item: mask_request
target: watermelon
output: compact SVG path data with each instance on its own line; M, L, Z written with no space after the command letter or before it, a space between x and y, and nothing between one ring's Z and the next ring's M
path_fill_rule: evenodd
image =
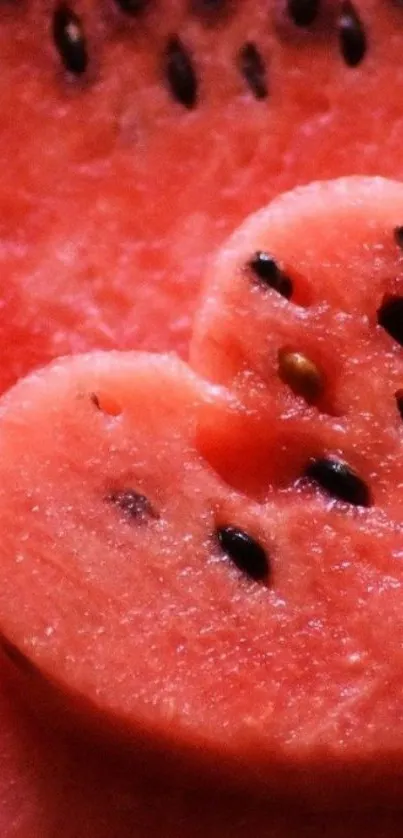
M275 838L292 838L296 833L303 838L318 838L324 834L329 838L395 838L402 830L402 817L397 813L376 811L369 814L347 813L325 816L312 813L274 809L272 801L263 802L225 793L186 790L174 781L163 784L156 779L134 775L123 762L87 742L83 745L76 739L61 738L22 713L12 696L2 688L0 700L1 773L0 822L1 835L5 838L83 838L94 835L98 838L200 838L208 834L215 838L245 838L252 833L260 838L265 838L268 833ZM8 676L2 665L2 679Z
M2 389L30 369L61 353L101 346L174 348L186 355L199 277L211 251L243 217L282 189L315 177L360 172L401 176L399 87L401 7L367 0L351 4L280 2L268 10L263 3L214 2L170 3L169 14L150 2L121 2L114 7L77 3L67 17L68 26L84 26L89 59L79 45L75 58L79 69L70 73L62 56L66 25L63 6L56 17L47 3L3 4L1 17L2 73L0 84L2 99L1 257L3 277L0 331ZM135 809L137 831L193 835L217 827L221 834L251 831L266 834L271 811L246 813L238 805L214 801L212 820L206 815L207 805L181 798L180 791L159 792L160 809L142 788L126 821L122 810L130 797L124 782L100 781L96 760L86 772L87 749L79 746L77 759L63 761L61 743L31 745L20 715L5 710L4 738L18 754L37 753L26 787L22 759L10 758L10 789L22 789L16 803L5 808L10 834L46 836L70 828L70 834L129 835ZM296 820L283 816L270 823L274 834L342 834L400 835L402 825L391 818L332 818L331 822L305 816ZM187 104L173 97L166 60L179 53L176 32L196 64L198 95ZM37 820L25 820L20 806L39 798ZM211 167L198 138L209 135ZM55 752L64 766L53 782ZM265 59L252 86L259 63L256 51ZM159 809L153 821L149 808Z
M95 720L163 756L168 765L179 763L257 789L298 796L319 806L360 799L370 791L372 801L399 801L402 787L401 670L400 478L402 302L401 288L403 185L381 179L352 177L306 187L282 197L244 223L218 254L205 287L190 357L203 379L174 357L112 352L68 358L21 382L3 398L0 420L0 521L4 533L1 546L0 625L8 653L35 686L31 667L68 699L89 726Z
M200 278L213 251L245 216L284 189L315 179L359 172L401 176L400 35L403 16L402 4L368 0L340 4L330 0L246 0L242 1L170 0L169 11L153 1L109 0L99 4L79 0L73 5L32 0L26 3L3 3L0 22L1 82L0 261L4 283L0 313L1 389L11 385L19 376L59 355L96 348L176 350L186 357Z

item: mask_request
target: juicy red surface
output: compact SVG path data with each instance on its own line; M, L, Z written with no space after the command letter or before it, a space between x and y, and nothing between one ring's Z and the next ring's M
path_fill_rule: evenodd
M337 3L325 0L318 22L308 31L295 28L282 15L280 1L268 9L265 0L233 1L233 14L208 27L190 14L188 0L171 0L169 16L154 2L143 19L128 20L112 3L76 2L88 37L90 64L86 79L67 78L50 37L50 8L46 0L31 0L25 4L3 3L0 29L1 75L0 268L7 281L7 308L1 321L0 352L12 362L2 366L0 384L4 387L30 367L65 352L114 347L176 348L185 354L201 275L212 251L245 216L280 191L308 180L353 173L401 174L401 31L403 11L399 4L363 0L359 5L370 48L360 67L346 68L340 56L336 26ZM200 80L200 105L190 113L172 101L164 83L162 55L167 36L177 30L194 57ZM234 56L245 41L256 41L267 64L270 91L267 100L256 102L240 77Z
M170 784L157 779L136 776L127 766L95 745L84 744L43 728L16 700L15 692L10 689L8 665L0 659L1 688L0 693L0 826L2 838L88 838L95 835L100 838L204 838L207 834L214 838L248 838L252 833L258 838L293 838L296 834L303 838L397 838L403 830L403 815L380 810L369 813L317 814L291 810L281 811L274 809L272 803L218 793L185 790L174 781Z
M116 80L110 84L114 118L102 103L103 85L98 83L99 98L64 79L49 40L49 4L34 4L30 7L3 4L0 34L2 57L1 90L2 126L0 195L1 269L10 289L1 324L2 388L29 368L63 351L116 342L116 330L98 333L98 312L88 318L88 338L77 336L76 300L55 316L60 295L58 288L49 311L31 300L26 278L59 276L62 290L68 277L76 276L82 290L106 263L116 272L123 226L129 243L141 233L120 273L125 286L140 272L143 281L136 288L137 319L118 342L160 348L172 345L185 353L199 275L208 253L244 215L282 189L315 177L358 172L401 175L401 10L398 4L361 0L360 9L370 28L370 54L361 68L352 72L341 69L334 36L329 50L326 31L312 34L287 32L281 53L267 30L276 129L270 109L243 97L239 80L228 67L230 48L216 55L210 76L219 66L224 86L210 83L211 104L206 129L203 115L183 116L160 91L160 71L151 58L158 88L150 104L147 91L142 98L133 100L133 88L141 85L127 58L137 23L129 31L108 8L110 52L105 48L100 60L104 76L119 64L125 74L123 98ZM383 813L367 816L274 816L270 806L187 795L175 788L147 791L117 768L103 767L102 756L48 737L20 713L2 689L1 698L2 773L1 810L3 836L45 838L57 835L78 838L95 834L101 838L159 835L189 838L207 834L245 838L249 834L281 836L355 836L394 838L403 831L400 818ZM203 138L212 123L216 130L209 135L216 162L206 167ZM253 15L261 33L266 26L267 5L255 3ZM154 130L154 110L167 117L172 133ZM187 153L186 190L177 152L180 138ZM62 254L67 240L78 240L64 268ZM90 140L76 124L76 117L89 125ZM139 163L133 154L133 134L142 150ZM312 47L323 70L312 70ZM130 183L130 198L122 195L121 182ZM277 123L280 106L285 108L286 123ZM243 117L233 131L238 105ZM53 337L57 321L61 326L59 341ZM295 63L295 46L302 47ZM217 41L214 31L205 40ZM242 39L247 29L241 20ZM132 220L134 204L139 214ZM168 171L165 160L174 161ZM244 165L256 160L256 168Z

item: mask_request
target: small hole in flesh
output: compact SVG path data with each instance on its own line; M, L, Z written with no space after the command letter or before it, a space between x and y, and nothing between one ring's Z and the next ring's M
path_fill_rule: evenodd
M88 57L87 44L80 18L66 4L61 3L54 11L52 29L54 42L63 63L68 72L78 76L84 74L88 65Z
M341 5L341 12L338 23L339 35L339 44L342 55L347 66L355 67L361 63L365 56L367 49L367 41L364 26L353 4L348 0L344 0Z
M274 258L270 253L263 251L257 251L249 264L254 277L258 280L260 285L271 288L287 299L291 298L293 291L293 287L291 279L286 275Z
M301 396L309 403L315 403L320 399L324 391L325 383L323 374L316 364L303 353L298 351L294 351L287 348L281 348L278 353L279 375L283 382L288 385L295 394Z
M289 16L297 27L307 27L313 24L319 12L320 0L287 0L287 11Z
M152 505L146 496L131 489L126 489L112 492L106 496L105 500L119 508L126 516L136 521L144 521L148 518L156 519L159 517Z
M345 462L331 457L324 457L311 460L308 464L305 470L304 476L316 484L328 494L334 498L356 506L370 507L372 503L370 492L368 486L356 472L356 471Z
M121 415L122 411L121 405L112 397L104 393L99 392L95 393L91 393L90 396L91 401L97 409L105 414L115 417Z
M251 91L257 100L265 99L268 95L268 88L266 66L264 61L256 45L252 42L248 42L241 47L238 57L238 65L241 73Z
M216 533L219 544L222 550L234 563L238 569L254 581L261 582L267 581L270 574L270 567L269 558L263 547L251 536L243 530L233 526L225 526L217 529Z
M403 346L403 297L397 296L386 296L383 301L377 313L378 323L397 343Z
M197 104L198 96L198 82L195 67L191 56L178 36L172 36L168 41L165 53L165 71L170 91L174 99L188 109L192 109Z

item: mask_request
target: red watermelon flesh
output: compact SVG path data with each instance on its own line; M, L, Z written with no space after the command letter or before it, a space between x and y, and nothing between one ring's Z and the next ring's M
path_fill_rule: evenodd
M376 810L369 814L349 813L325 815L299 811L288 807L287 812L274 809L272 801L264 802L223 793L185 790L175 779L165 785L155 779L137 776L97 747L56 736L22 713L13 696L2 687L0 698L1 775L0 786L0 826L2 838L85 838L95 835L99 838L200 838L208 834L215 838L245 838L252 833L258 838L292 838L297 834L303 838L394 838L402 832L402 817L398 813ZM8 674L2 666L2 682Z
M99 348L177 349L186 354L200 275L213 250L244 217L283 189L317 178L357 172L401 176L401 31L403 12L400 4L378 0L357 0L356 6L368 46L356 67L347 64L340 43L343 5L327 0L318 3L319 13L309 26L297 26L284 1L245 0L213 3L170 0L169 11L158 2L141 2L144 12L130 17L115 0L95 4L78 0L74 7L85 39L88 63L83 74L67 73L52 33L54 6L44 0L30 0L26 3L3 3L0 22L1 78L0 261L4 285L0 315L0 349L3 360L0 384L3 389L26 371L60 354ZM177 36L194 62L198 88L193 109L182 106L167 87L166 46ZM251 44L260 52L266 75L267 97L257 99L239 67L255 67Z
M287 422L276 415L279 403L275 391L265 420L282 447L281 433L289 426L288 462L294 452L295 473L284 488L268 482L265 503L258 504L231 489L209 465L214 442L226 458L237 456L255 430L254 416L243 414L244 428L240 430L241 407L224 391L197 378L185 365L172 359L133 354L103 353L62 361L17 385L3 400L0 418L1 506L0 627L8 642L72 700L91 725L94 718L135 740L137 748L150 747L170 765L179 763L255 790L263 787L323 806L340 799L351 804L400 800L402 783L401 674L401 531L392 502L381 495L392 479L378 462L386 447L386 435L370 449L368 427L361 432L366 448L361 454L353 435L325 423L305 422L306 438L301 445L302 416ZM336 502L300 479L313 458L329 456L323 444L332 439L332 452L351 467L336 480ZM256 461L244 459L244 482L248 487ZM398 440L392 450L398 470ZM398 503L400 486L392 482Z
M269 497L272 492L287 487L303 466L308 451L344 451L371 487L377 516L381 508L399 522L401 447L401 394L403 375L400 301L403 297L403 253L399 236L400 220L403 215L403 185L383 179L353 177L306 186L279 197L269 207L250 217L219 251L209 270L191 348L191 363L204 375L233 389L254 417L255 433L248 442L249 456L254 457L256 468L251 473L250 491L257 497ZM245 470L241 461L239 471L229 460L224 475L234 485L244 485Z

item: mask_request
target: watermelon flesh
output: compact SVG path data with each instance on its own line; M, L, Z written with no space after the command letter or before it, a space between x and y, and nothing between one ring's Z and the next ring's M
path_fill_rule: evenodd
M403 186L385 181L353 178L301 189L249 220L217 257L192 353L196 367L200 357L211 378L230 384L232 393L198 378L182 362L146 355L107 353L67 359L23 381L4 398L0 417L2 558L1 567L0 626L9 643L77 703L88 718L96 713L115 728L202 769L204 761L244 785L294 793L319 804L371 789L371 800L399 800L402 781L400 582L398 559L402 549L399 520L400 416L395 397L402 373L399 342L386 331L384 300L399 299L399 221L403 208ZM319 367L325 344L338 337L340 310L346 353L340 340L333 351L353 377L346 360L356 361L360 373L342 393L354 393L364 377L365 358L370 359L373 397L354 402L350 412L341 398L323 410L290 392L286 383L271 387L271 343L285 340L310 359ZM270 252L291 284L291 299L250 276L250 254ZM357 282L332 294L332 266ZM249 542L245 559L227 538L229 526ZM307 265L322 243L327 276ZM382 406L381 421L372 411L376 395ZM325 368L324 382L330 390L332 379ZM342 469L335 474L328 466L336 461ZM385 388L385 356L390 394ZM269 373L261 373L265 357ZM311 345L300 343L306 333Z
M201 829L205 827L205 823L201 818L200 809L206 814L206 807L200 801L200 797L184 792L175 792L171 789L159 789L158 796L162 810L155 811L155 801L153 797L153 815L150 822L150 808L147 802L148 798L146 790L142 786L139 790L139 798L132 790L128 791L121 772L117 771L108 771L108 779L99 775L98 760L94 759L95 766L90 765L85 771L79 763L83 761L78 747L78 756L71 756L69 749L66 749L66 769L64 775L64 757L62 767L56 783L54 777L54 770L53 766L56 744L49 744L49 752L45 747L45 739L39 743L39 738L35 745L39 752L38 767L43 756L42 765L47 759L52 766L52 781L49 787L46 782L42 788L43 796L36 794L38 801L33 811L26 815L19 812L20 821L16 820L11 834L24 836L28 833L31 837L36 834L44 836L49 825L48 834L53 834L54 822L48 809L45 815L46 805L41 809L40 803L51 799L58 800L58 792L60 788L59 813L64 804L69 815L63 828L71 832L66 831L66 835L75 835L81 838L88 823L90 828L97 829L101 836L103 828L106 835L124 835L126 828L129 835L129 820L131 830L133 826L133 811L135 807L139 820L139 826L138 833L141 837L141 829L146 834L151 834L156 823L159 831L165 827L165 834L169 834L168 829L172 826L172 834L178 835L180 830L186 835L193 836L201 833ZM273 834L288 836L295 833L296 828L300 834L317 836L324 827L329 835L348 834L348 828L352 835L364 834L371 835L371 830L374 835L384 834L389 838L393 835L399 834L401 825L398 816L390 816L383 814L369 818L357 816L352 816L346 825L345 815L338 818L332 816L331 823L317 816L295 815L295 822L291 813L286 817L282 814L273 814L270 807L269 813L264 806L231 801L229 803L221 796L213 808L214 818L208 822L209 829L220 828L220 835L224 829L230 830L232 835L236 834L243 835L252 828L259 834L265 834L269 820L273 828ZM108 393L105 388L98 393L97 399L91 399L90 404L98 413L102 404L108 421L116 421L118 415L119 399L108 397ZM57 392L48 385L43 385L42 377L38 375L38 379L32 379L30 387L33 387L37 407L42 397L49 408L49 403ZM394 191L393 185L378 183L378 200L380 200L382 190L391 189L387 196L390 201L392 208L398 206L397 200L398 196ZM396 279L396 266L393 261L395 250L388 251L390 239L387 238L385 247L386 253L386 262L390 268L390 273ZM19 427L21 402L16 398L17 411L14 432L18 436L24 425ZM36 767L32 773L33 777L29 775L27 781L27 792L24 787L24 799L28 799L31 793L30 788L36 773ZM120 805L115 803L122 800L121 794L124 798L125 804L131 812L126 814L122 814ZM21 399L25 406L27 420L30 409L35 411L35 404L30 406L30 400ZM82 386L76 404L82 405L83 399ZM91 394L94 395L94 367L92 371ZM190 391L194 387L193 377L189 376ZM30 435L35 427L32 423L28 426ZM105 782L111 793L109 797L105 792ZM72 809L77 815L77 823L71 815ZM240 389L238 394L244 398L245 390ZM392 219L393 225L392 238L396 225L396 220ZM398 620L394 619L394 630L398 628ZM167 812L170 813L169 827L167 825ZM25 737L25 731L20 731L18 735ZM182 373L186 379L189 374L185 373L182 367ZM299 211L303 210L304 205L302 201ZM71 776L72 772L75 782L71 783ZM310 194L310 201L314 200L314 195ZM38 774L46 770L38 768ZM360 184L357 182L354 188L359 188ZM49 782L51 776L45 772ZM49 390L45 399L44 391ZM23 775L22 779L23 785L26 779ZM88 761L87 748L85 761ZM8 722L7 711L4 716ZM116 787L116 799L113 791ZM31 633L33 626L28 626ZM374 208L371 204L371 211L374 212ZM253 813L249 808L253 805ZM36 820L40 827L35 826ZM388 221L387 215L383 221ZM379 615L376 621L379 625ZM16 726L12 724L11 731ZM26 748L26 743L24 738L24 748ZM12 785L15 789L15 780ZM166 801L169 796L169 805ZM298 537L302 534L300 529ZM70 796L72 802L69 806ZM31 736L28 732L27 739ZM318 186L319 191L323 188ZM58 746L60 752L60 741ZM238 414L238 407L235 413Z
M322 450L344 451L371 486L375 502L399 521L401 416L397 405L403 377L400 343L380 323L390 298L398 304L403 289L402 250L396 237L403 211L403 186L385 179L352 177L303 187L281 197L249 219L229 239L213 261L206 282L191 347L191 361L199 373L232 389L254 417L255 432L248 444L256 465L249 491L265 498L299 474L310 447L312 455ZM295 353L312 364L322 383L313 395L305 390L303 374L299 385L284 371L283 356ZM237 485L237 468L228 462L224 477ZM276 276L262 279L257 254L265 270L271 264ZM244 486L244 470L241 463L239 481ZM280 284L286 280L286 297Z
M297 833L304 838L317 838L325 833L328 838L394 838L402 831L402 817L397 813L376 810L370 814L344 813L327 816L290 810L284 812L274 809L271 801L265 803L228 794L187 790L178 786L177 782L163 784L155 779L137 777L99 748L57 736L23 713L20 707L15 705L15 697L2 687L0 699L1 775L0 819L1 834L6 838L80 838L95 835L99 838L179 838L200 838L208 833L214 838L224 835L245 838L252 832L260 838L267 835L268 828L273 838L290 838ZM10 675L2 665L2 680Z
M186 356L201 274L213 251L246 215L286 188L315 179L354 173L373 173L401 177L400 35L403 11L399 4L364 0L358 5L369 47L359 66L348 67L340 51L338 30L339 4L324 0L317 18L309 28L296 26L281 4L247 0L229 5L228 14L211 11L208 17L195 11L201 4L172 0L162 14L158 4L146 3L144 15L126 16L116 4L96 5L80 0L75 5L88 45L88 68L81 77L67 73L52 37L52 12L45 0L32 0L27 4L4 4L0 26L2 70L0 82L2 154L0 189L1 272L7 279L0 310L1 390L10 385L21 375L61 354L104 348L167 350L171 347ZM199 85L196 105L190 112L174 99L168 88L164 61L167 39L178 33L195 63ZM239 70L238 52L245 43L256 43L266 67L268 97L257 100ZM208 155L201 139L208 136Z

